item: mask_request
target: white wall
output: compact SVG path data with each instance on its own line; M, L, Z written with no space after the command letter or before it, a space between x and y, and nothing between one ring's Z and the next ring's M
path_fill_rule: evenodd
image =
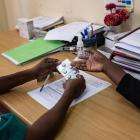
M31 17L39 15L51 16L55 16L62 15L64 16L67 22L78 20L84 20L91 21L99 23L103 23L103 19L105 14L104 1L105 0L5 0L7 7L8 18L9 26L12 27L16 24L16 19L19 17ZM140 20L139 22L140 16L140 0L135 0L135 14L133 17L132 22L134 26L136 26L140 25Z
M7 21L6 12L4 0L0 0L0 31L3 31L7 29L8 25Z

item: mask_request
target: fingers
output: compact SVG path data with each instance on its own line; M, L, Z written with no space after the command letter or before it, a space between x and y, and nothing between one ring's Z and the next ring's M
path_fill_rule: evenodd
M83 70L87 70L86 61L87 60L84 60L80 61L76 61L72 62L71 66L72 64L72 66L77 68L78 69Z
M85 79L83 75L78 74L76 77L81 80L84 81L85 84Z
M44 61L46 63L50 63L55 64L59 62L59 60L57 59L49 58L45 58Z
M66 83L67 82L63 83L63 87L65 90L66 86Z
M87 51L84 51L83 55L79 57L81 59L85 59L86 61L89 57L91 52L86 50Z

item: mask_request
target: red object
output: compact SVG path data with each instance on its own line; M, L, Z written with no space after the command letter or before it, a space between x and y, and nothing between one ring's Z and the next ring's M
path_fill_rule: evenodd
M106 5L106 10L109 10L116 9L116 4L112 3L110 3Z
M108 10L110 10L110 14L106 15L104 19L104 23L108 26L117 26L121 24L122 22L127 20L128 18L129 20L129 15L130 17L129 12L127 9L116 9L116 4L112 3L108 4L106 6L107 11ZM115 13L112 13L112 11L114 8Z
M120 9L119 15L122 20L125 21L128 19L129 19L129 13L127 9L122 9L121 11Z
M106 15L104 21L107 26L117 26L121 24L122 22L122 21L119 16L119 14L115 13L111 14Z

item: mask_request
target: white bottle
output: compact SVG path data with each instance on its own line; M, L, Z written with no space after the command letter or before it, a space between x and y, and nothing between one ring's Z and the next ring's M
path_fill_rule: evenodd
M83 50L84 46L82 39L82 36L80 35L78 36L77 49L77 57L80 58L84 55L83 54L84 48Z

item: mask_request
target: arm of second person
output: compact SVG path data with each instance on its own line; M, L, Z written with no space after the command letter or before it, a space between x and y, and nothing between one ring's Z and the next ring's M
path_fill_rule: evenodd
M68 109L71 103L74 99L79 97L82 94L86 87L84 78L81 76L79 76L78 79L73 80L69 80L64 84L65 91L62 97L54 107L46 113L30 127L28 133L26 140L53 140L56 135L59 129L63 122Z
M56 68L58 60L49 58L47 58L43 60L38 64L34 67L30 69L19 72L9 75L1 77L0 78L0 94L2 94L15 87L23 84L27 82L32 80L39 79L41 77L43 77L43 80L48 74L48 73L57 71L56 70Z

